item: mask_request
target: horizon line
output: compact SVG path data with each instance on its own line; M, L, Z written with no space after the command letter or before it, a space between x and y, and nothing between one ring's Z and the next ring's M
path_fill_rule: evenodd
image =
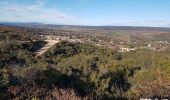
M67 26L80 26L84 27L82 26L87 27L85 26L92 27L141 27L146 28L144 27L148 28L146 27L151 28L170 28L170 26L149 26L139 25L141 26L135 25L137 26L133 25L84 25L76 24L78 25L74 24L60 24L50 23L36 22L18 22L16 21L17 22L13 21L0 21L0 24L24 24L35 23L36 24L37 23L38 26L38 24L47 25L52 25Z

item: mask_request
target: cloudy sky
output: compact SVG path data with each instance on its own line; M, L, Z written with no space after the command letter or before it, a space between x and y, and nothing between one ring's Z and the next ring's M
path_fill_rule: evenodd
M170 0L0 0L0 22L38 22L50 24L57 24L78 25L103 25L124 26L144 26L165 27L170 27Z

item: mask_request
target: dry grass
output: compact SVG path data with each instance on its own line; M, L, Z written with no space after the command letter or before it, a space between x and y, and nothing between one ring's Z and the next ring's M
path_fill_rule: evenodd
M169 83L170 81L166 80L168 81L158 81L148 82L150 83L146 82L140 83L140 87L139 85L135 91L138 97L141 98L141 97L144 98L157 98L161 99L168 98L170 99L170 83Z
M10 99L13 100L24 100L26 99L31 100L35 100L33 99L38 100L87 100L87 98L78 96L73 89L59 89L56 87L55 87L51 89L48 88L43 86L39 86L32 82L30 82L28 83L22 84L18 86L11 86L8 88L8 92L10 95Z

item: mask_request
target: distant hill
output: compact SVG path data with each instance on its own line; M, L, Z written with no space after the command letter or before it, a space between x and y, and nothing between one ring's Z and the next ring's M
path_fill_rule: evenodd
M22 23L18 23L4 22L0 22L0 25L15 26L22 26L27 27L40 26L44 24L36 22Z
M170 28L160 27L145 27L129 26L84 26L68 25L62 25L46 24L34 22L26 23L12 23L4 22L0 22L1 27L2 25L9 26L16 26L23 27L34 28L49 29L57 29L72 30L106 30L115 31L119 30L132 31L155 31L166 32L170 32Z

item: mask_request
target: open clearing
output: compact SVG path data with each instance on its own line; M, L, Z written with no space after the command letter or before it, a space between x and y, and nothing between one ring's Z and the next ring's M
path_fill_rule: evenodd
M36 52L37 56L41 56L43 54L50 48L57 43L61 41L58 40L44 40L48 43L47 44Z

